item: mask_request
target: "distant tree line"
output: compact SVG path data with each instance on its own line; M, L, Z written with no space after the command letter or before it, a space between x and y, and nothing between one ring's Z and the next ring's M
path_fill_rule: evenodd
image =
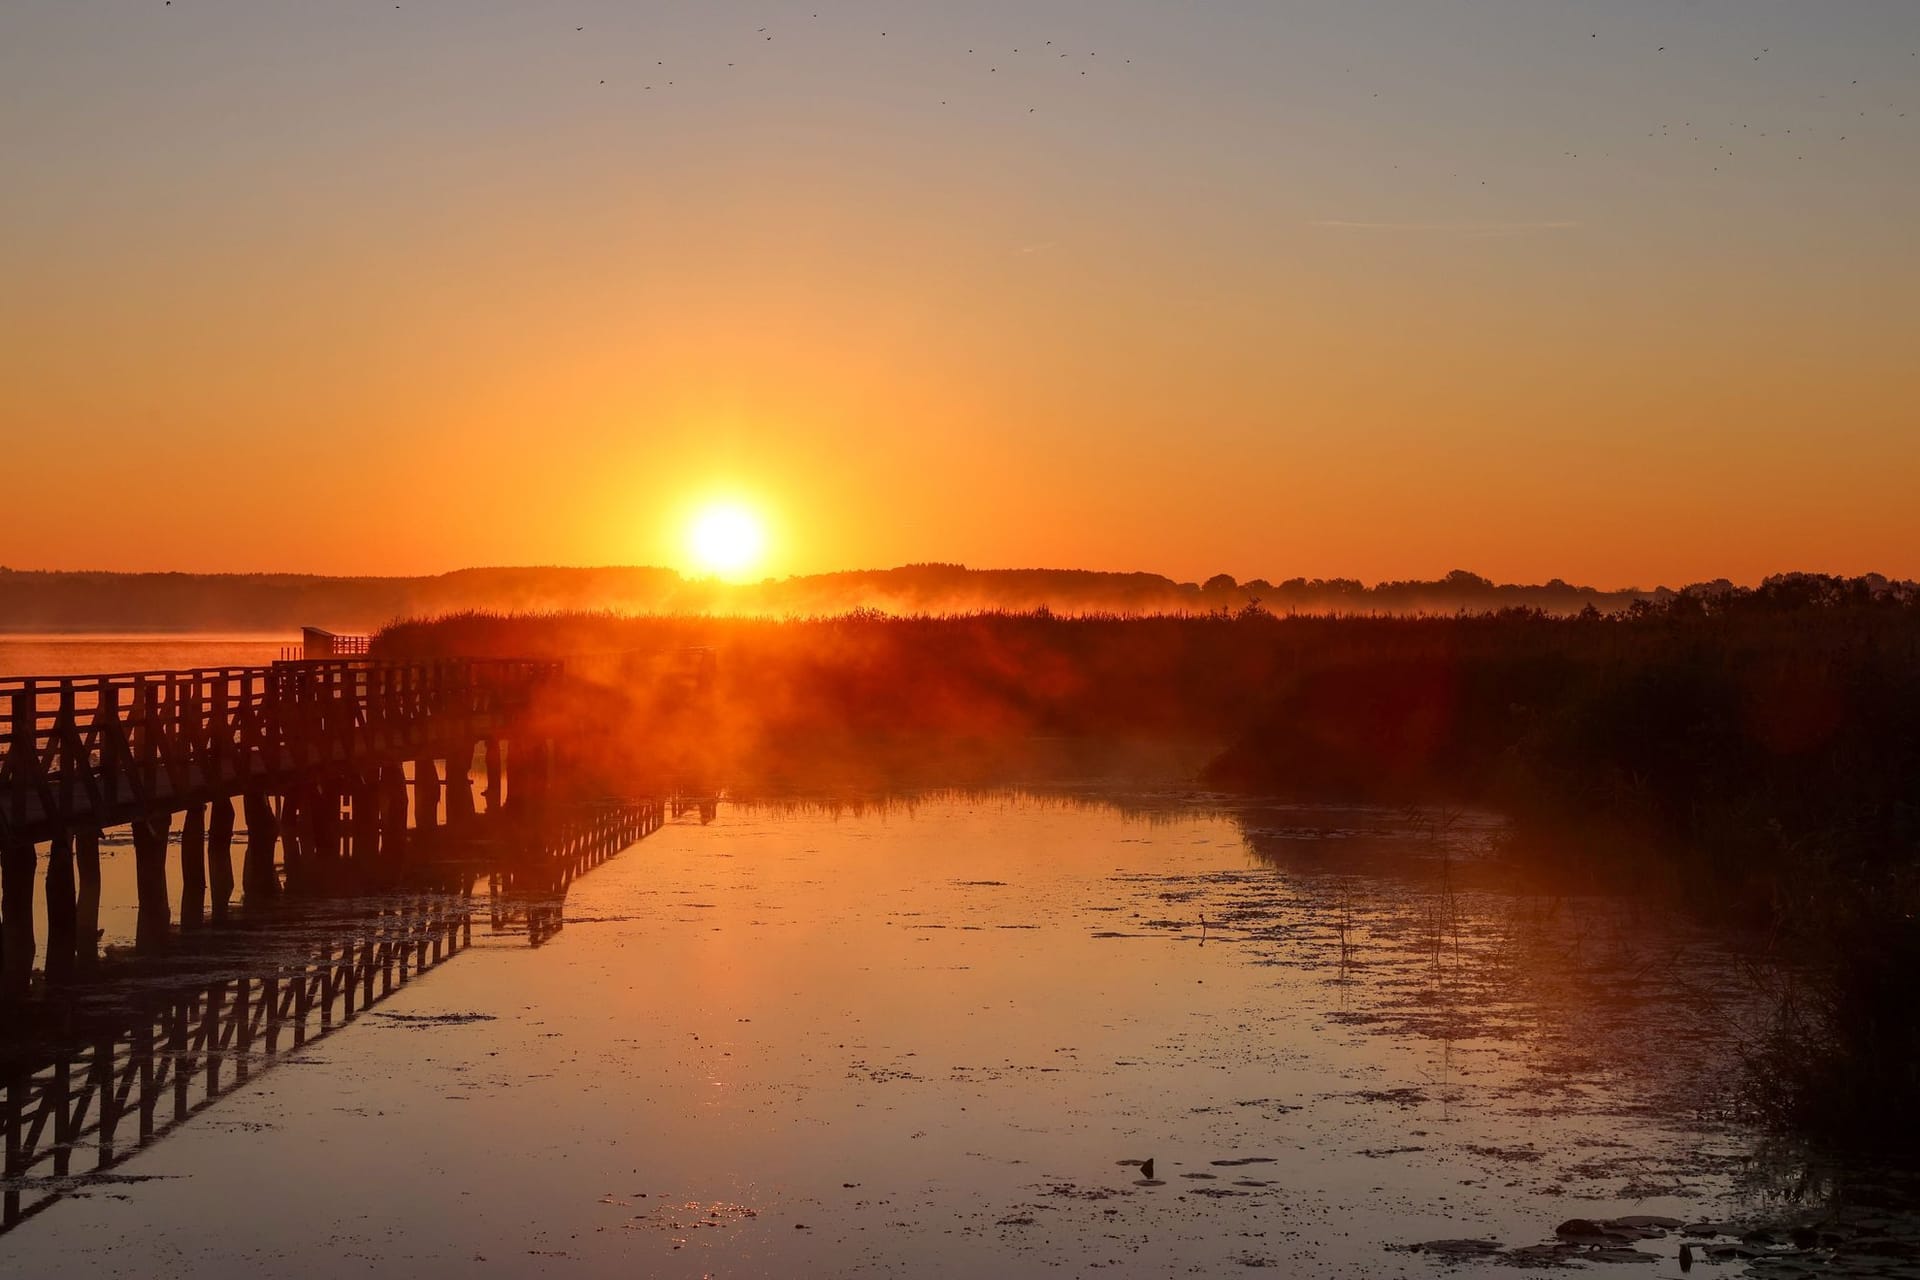
M1681 598L1714 599L1739 590L1724 580L1683 588L1602 590L1553 579L1543 584L1500 584L1461 569L1433 581L1399 580L1368 585L1356 579L1237 580L1223 573L1199 582L1180 582L1157 574L1051 569L970 569L960 565L931 563L728 584L655 567L565 567L475 568L440 575L405 577L333 577L316 575L61 572L0 569L0 631L206 631L283 632L305 625L363 632L402 618L461 612L765 613L780 616L830 616L858 609L933 615L1044 609L1063 614L1183 614L1258 607L1273 613L1451 614L1525 607L1552 614L1613 613ZM1914 585L1868 576L1846 589L1878 594L1912 593ZM1785 575L1774 583L1831 581L1806 575Z

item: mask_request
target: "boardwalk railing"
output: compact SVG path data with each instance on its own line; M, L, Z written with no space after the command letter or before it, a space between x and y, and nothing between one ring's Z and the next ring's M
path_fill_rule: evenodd
M319 770L401 759L494 736L529 700L533 687L561 672L557 662L460 659L399 663L340 659L255 666L105 675L0 679L0 840L32 842L82 827L101 828L252 789L279 790Z
M298 645L281 647L280 655L281 661L298 661L341 658L365 658L371 655L372 637L365 635L343 635L312 627L304 627L302 633L302 642Z

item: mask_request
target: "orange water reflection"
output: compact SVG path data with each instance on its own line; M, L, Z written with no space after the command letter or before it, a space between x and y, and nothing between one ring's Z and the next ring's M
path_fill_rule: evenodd
M1431 1263L1387 1246L1461 1235L1532 1244L1572 1215L1724 1216L1740 1209L1733 1173L1747 1140L1719 1111L1743 1015L1734 956L1648 902L1516 895L1485 872L1487 825L1368 810L1250 809L1148 797L1093 803L998 793L938 795L912 804L724 806L713 824L675 823L573 885L535 952L525 909L503 909L471 947L347 1027L124 1166L139 1185L88 1187L0 1241L26 1275L60 1260L143 1271L154 1257L212 1274L244 1264L277 1275L980 1275L1101 1266L1147 1275L1268 1265L1312 1274L1426 1274ZM1640 1274L1678 1274L1669 1253Z

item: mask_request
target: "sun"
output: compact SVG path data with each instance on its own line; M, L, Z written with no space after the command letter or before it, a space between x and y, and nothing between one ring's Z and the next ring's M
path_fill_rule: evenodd
M764 522L755 512L738 503L723 502L707 505L696 512L688 527L687 542L695 566L703 572L723 577L739 576L757 565L765 553L766 537Z

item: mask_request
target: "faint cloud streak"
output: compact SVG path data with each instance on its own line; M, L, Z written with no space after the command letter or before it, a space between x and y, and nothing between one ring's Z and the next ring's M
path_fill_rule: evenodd
M1323 229L1363 232L1392 232L1422 234L1470 236L1501 236L1574 230L1583 225L1576 221L1453 222L1405 222L1323 219L1310 224Z

